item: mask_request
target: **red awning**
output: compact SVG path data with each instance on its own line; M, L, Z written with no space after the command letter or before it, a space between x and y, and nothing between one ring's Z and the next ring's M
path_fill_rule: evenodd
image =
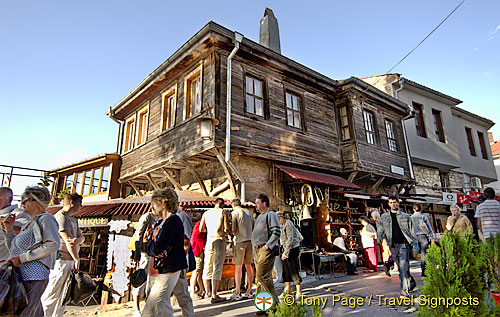
M290 176L295 179L304 180L319 183L331 185L348 188L355 189L361 189L360 187L338 176L331 175L294 168L281 166L276 166L281 170L286 173Z

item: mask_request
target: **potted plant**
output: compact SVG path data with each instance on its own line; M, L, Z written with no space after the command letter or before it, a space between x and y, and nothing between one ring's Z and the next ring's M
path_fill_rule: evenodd
M500 305L500 232L495 235L487 239L483 245L483 256L486 264L487 276L487 281L490 291L490 293L493 297L495 299L496 305Z

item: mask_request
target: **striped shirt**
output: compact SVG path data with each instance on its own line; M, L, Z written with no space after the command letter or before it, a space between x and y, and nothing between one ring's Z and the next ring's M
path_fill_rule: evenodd
M251 238L253 248L262 244L266 244L269 249L271 249L279 242L280 236L280 224L279 219L277 215L274 211L269 210L269 211L259 215L256 220L254 226Z
M481 220L482 229L485 240L486 239L494 235L500 231L500 205L498 201L494 200L487 200L482 203L476 208L475 218L480 218Z

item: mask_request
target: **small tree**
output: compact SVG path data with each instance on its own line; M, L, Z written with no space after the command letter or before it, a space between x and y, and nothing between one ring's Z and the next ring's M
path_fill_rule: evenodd
M435 298L455 299L458 298L462 299L477 298L478 305L464 305L463 302L459 305L454 304L447 307L444 305L429 305L429 303L420 306L419 316L477 316L488 315L488 309L484 301L486 293L486 285L484 275L486 267L481 252L481 248L469 230L464 240L458 233L445 233L440 240L440 246L433 244L428 250L426 257L426 277L423 278L425 285L422 291L422 295L428 299Z

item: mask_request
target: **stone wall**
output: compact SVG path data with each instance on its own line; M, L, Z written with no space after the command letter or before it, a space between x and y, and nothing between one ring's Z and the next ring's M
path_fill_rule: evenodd
M413 166L415 178L417 183L416 188L416 194L422 194L441 195L441 182L439 172L439 170L435 168L432 168L414 164ZM436 183L439 187L439 190L434 190L433 188Z

